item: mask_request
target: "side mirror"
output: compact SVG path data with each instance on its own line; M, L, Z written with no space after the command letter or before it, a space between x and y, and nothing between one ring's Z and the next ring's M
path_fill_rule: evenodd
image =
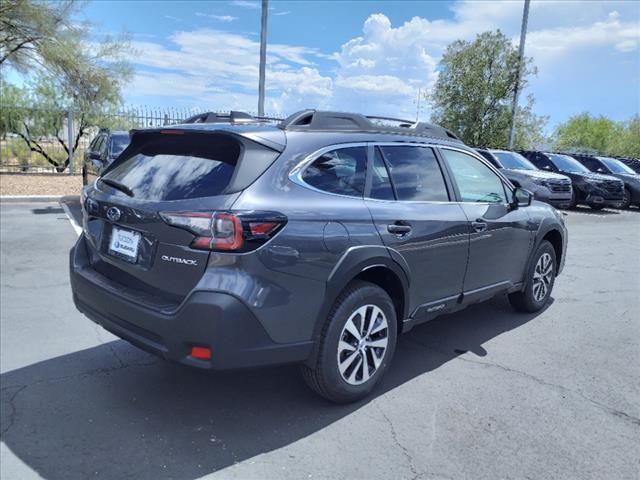
M534 195L529 191L520 187L516 187L513 192L512 205L514 208L530 206L532 202Z
M89 157L93 160L101 160L100 153L98 152L90 152Z

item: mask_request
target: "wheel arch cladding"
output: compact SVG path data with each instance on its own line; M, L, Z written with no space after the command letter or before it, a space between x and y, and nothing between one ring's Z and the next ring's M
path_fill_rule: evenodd
M555 252L556 260L556 272L562 260L563 242L562 235L559 230L555 229L551 229L545 233L541 240L542 241L547 240L553 247Z
M391 299L394 305L396 313L397 329L398 333L402 332L403 321L406 315L405 310L406 301L405 297L406 293L401 280L396 273L386 266L380 265L365 269L353 279L356 280L362 280L376 285L385 290Z
M409 284L408 275L400 265L391 258L385 246L369 246L365 247L357 247L347 250L327 279L327 287L324 301L315 320L313 339L318 340L331 308L342 291L353 281L357 279L371 282L379 286L389 294L395 306L399 330L399 334L402 330L402 321L408 316L409 300ZM317 346L319 342L316 341L313 351L307 362L314 362L317 354ZM402 299L398 303L398 298Z

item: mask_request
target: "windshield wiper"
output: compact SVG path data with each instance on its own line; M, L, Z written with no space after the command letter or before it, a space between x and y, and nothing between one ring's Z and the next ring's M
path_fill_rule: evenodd
M127 186L117 181L106 178L100 178L100 181L122 192L131 197L134 197L134 194L132 190Z

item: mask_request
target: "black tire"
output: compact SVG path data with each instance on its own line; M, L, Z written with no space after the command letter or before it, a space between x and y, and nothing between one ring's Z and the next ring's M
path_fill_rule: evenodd
M627 209L630 207L631 201L631 192L625 186L624 191L624 196L622 202L616 207L622 209Z
M575 189L572 189L572 195L567 207L567 209L572 209L576 207L577 205L577 195Z
M536 250L525 276L525 286L523 290L509 294L508 299L513 308L519 311L532 313L541 310L545 306L549 299L554 285L557 267L555 250L549 241L543 240ZM551 258L551 274L546 285L547 290L542 298L536 296L534 292L534 275L543 256L548 254Z
M353 281L337 298L329 314L320 337L318 351L314 366L303 365L301 369L303 377L309 387L322 397L337 403L347 403L359 400L367 396L380 381L389 365L395 350L397 335L397 323L394 305L388 294L375 284L361 281ZM351 317L359 308L368 305L376 306L383 312L387 322L387 346L382 355L381 362L371 375L368 380L358 385L349 384L340 372L338 362L338 347L341 336L345 335L345 326ZM374 365L372 356L374 353L354 350L353 355L361 355L354 357L353 364L360 364L367 358L367 367ZM351 371L358 369L357 365Z
M591 209L598 211L604 209L604 205L592 204L590 205L589 205Z

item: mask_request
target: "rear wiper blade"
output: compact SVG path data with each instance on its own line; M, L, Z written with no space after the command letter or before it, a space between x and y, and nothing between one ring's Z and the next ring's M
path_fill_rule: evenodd
M100 178L100 181L122 192L131 197L134 197L134 194L132 190L127 186L117 181L106 178Z

